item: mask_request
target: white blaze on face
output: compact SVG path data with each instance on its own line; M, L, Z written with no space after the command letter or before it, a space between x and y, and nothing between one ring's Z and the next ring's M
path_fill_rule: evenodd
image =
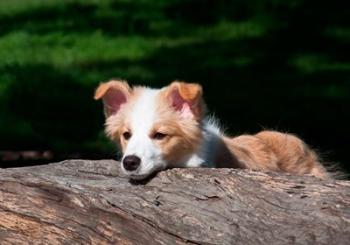
M152 140L150 137L157 115L156 111L157 95L160 90L145 88L138 97L128 116L128 121L130 126L131 134L132 135L127 144L123 158L130 155L135 155L141 159L141 165L137 170L130 172L123 170L137 179L137 175L141 178L152 173L156 170L160 170L165 168L166 164L162 157L162 152Z

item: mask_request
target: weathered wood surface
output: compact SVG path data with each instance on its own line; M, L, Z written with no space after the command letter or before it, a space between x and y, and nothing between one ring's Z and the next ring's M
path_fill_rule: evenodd
M76 160L68 161L42 166L0 170L0 244L185 244L350 244L350 182L329 180L325 181L306 176L300 177L279 174L229 169L175 169L162 172L148 182L139 184L131 183L120 173L118 162L107 160L98 161Z

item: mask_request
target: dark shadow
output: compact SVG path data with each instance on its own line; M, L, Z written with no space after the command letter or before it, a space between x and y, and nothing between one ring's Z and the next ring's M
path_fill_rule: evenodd
M15 67L7 68L7 73L12 74L16 81L7 88L5 98L2 98L2 105L5 110L1 113L10 115L15 123L7 125L7 128L1 128L1 132L2 150L19 150L23 149L40 150L50 150L54 151L56 156L55 160L61 159L65 156L77 157L88 156L84 153L88 148L86 141L96 138L103 124L103 115L100 111L101 105L92 100L94 87L82 85L76 82L75 78L68 71L64 71L45 65L35 65L37 66ZM21 128L17 128L22 124L25 124L27 132L24 137L21 134ZM90 158L95 158L94 155L101 157L101 152L96 151L89 154ZM17 162L21 162L20 158Z
M350 143L350 117L349 113L350 97L349 36L341 34L341 30L349 30L349 8L339 1L328 2L310 1L226 1L173 0L161 3L156 1L128 2L115 1L105 6L88 3L68 3L58 7L43 7L0 19L0 35L22 30L39 35L55 31L66 33L92 33L100 30L104 35L119 36L135 35L158 38L164 37L173 38L193 35L198 29L214 26L222 21L240 23L251 21L267 28L261 35L254 36L221 38L215 35L203 38L198 34L198 40L170 45L161 45L147 57L137 60L118 60L106 62L96 59L73 68L69 67L58 69L49 65L11 66L3 68L0 72L9 74L15 79L5 98L0 99L6 103L6 117L11 122L23 121L23 130L31 131L23 136L18 128L2 129L1 140L7 148L16 149L30 148L43 149L52 148L60 152L92 151L97 147L81 147L84 143L94 141L103 127L102 105L91 99L94 87L99 81L117 77L144 83L143 69L153 78L147 85L162 86L175 79L199 82L204 86L205 98L211 111L215 112L231 134L253 133L265 128L276 129L298 134L308 143L324 152L330 152L325 160L342 162L344 166L349 160L347 147ZM131 67L140 67L142 72L120 73L121 69L126 71ZM92 74L99 79L93 82L82 82Z
M147 177L147 178L140 180L133 179L129 179L129 183L133 185L145 185L151 181L159 172L160 171L155 171L157 172L154 172L148 176Z

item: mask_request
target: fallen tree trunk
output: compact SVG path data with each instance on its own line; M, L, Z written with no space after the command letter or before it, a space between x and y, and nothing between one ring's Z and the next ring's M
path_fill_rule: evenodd
M264 173L245 170L225 169L175 169L162 172L146 183L131 183L121 174L118 162L107 160L98 161L78 160L69 160L64 162L41 166L0 170L0 244L25 244L29 243L52 244L180 244L188 243L203 244L350 244L350 182L329 180L325 181L306 176L301 177L272 173Z

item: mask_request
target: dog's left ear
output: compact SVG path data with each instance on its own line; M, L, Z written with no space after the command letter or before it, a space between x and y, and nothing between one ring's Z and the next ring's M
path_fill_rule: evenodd
M202 91L202 86L198 84L174 81L167 87L167 97L170 101L171 104L176 111L179 111L181 116L187 118L193 118L199 121L203 117L204 111L204 104L202 96L203 92Z

